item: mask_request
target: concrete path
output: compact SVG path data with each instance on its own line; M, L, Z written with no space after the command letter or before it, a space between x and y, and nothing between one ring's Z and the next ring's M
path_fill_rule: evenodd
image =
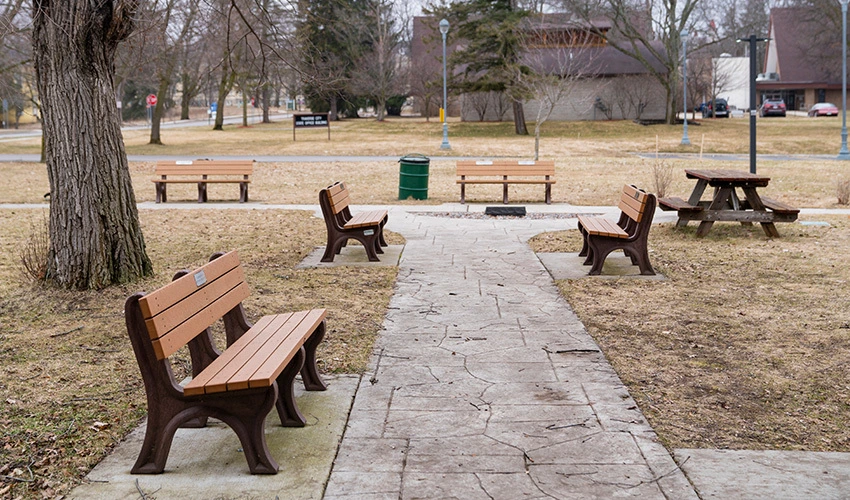
M640 413L631 397L567 303L562 300L548 272L524 242L545 229L567 228L572 220L482 221L394 213L389 227L407 237L397 287L368 373L362 378L340 449L325 494L326 499L361 498L506 498L696 498L693 489Z
M210 429L178 431L165 475L132 477L128 472L138 452L141 429L137 430L89 475L87 483L72 491L68 498L189 498L408 499L627 498L668 499L847 499L850 488L850 454L762 451L674 450L675 460L659 442L627 391L567 303L559 295L551 276L576 278L584 268L574 256L540 260L524 242L537 233L575 227L572 219L464 219L430 216L428 212L481 212L484 206L448 204L442 206L392 207L388 228L407 237L404 249L394 248L382 264L399 265L399 280L367 373L360 378L344 377L331 381L329 392L298 395L299 406L309 415L307 429L281 429L273 416L266 420L269 445L283 467L277 476L250 477L232 431L219 425ZM529 212L617 214L615 207L574 207L567 205L529 206ZM315 206L208 204L204 208L282 208L318 210ZM362 256L354 246L337 263L357 266ZM613 263L621 276L631 279L629 266ZM656 222L676 220L674 215L658 211ZM176 204L167 208L196 208L200 206ZM815 210L811 213L845 213Z

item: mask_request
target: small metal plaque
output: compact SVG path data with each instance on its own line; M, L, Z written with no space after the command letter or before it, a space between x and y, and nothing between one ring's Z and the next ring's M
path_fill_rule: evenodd
M475 162L476 165L493 165L493 162L488 160L480 160Z
M177 165L192 165L194 161L190 160L181 160L174 163Z
M364 236L370 236L375 234L375 231L372 229L368 229L370 230L364 230L363 232Z
M521 160L523 161L518 161L518 165L536 165L536 162L532 160Z
M194 274L194 277L197 288L202 286L207 282L205 274L203 270L201 270Z

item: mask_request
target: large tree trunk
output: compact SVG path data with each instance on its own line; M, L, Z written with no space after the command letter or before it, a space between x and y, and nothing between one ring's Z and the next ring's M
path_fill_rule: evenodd
M114 56L118 43L131 33L138 0L118 0L99 2L84 0L49 1L33 0L33 49L42 114L46 161L50 185L51 201L49 225L50 241L47 279L65 288L80 289L98 289L111 284L127 282L152 274L152 264L146 253L121 132L113 85Z
M528 131L524 114L524 108L522 102L518 100L513 100L512 102L514 119L515 129L515 133L518 135L528 135Z

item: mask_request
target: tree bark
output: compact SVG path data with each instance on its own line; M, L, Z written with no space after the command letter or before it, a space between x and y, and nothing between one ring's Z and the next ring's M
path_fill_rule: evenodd
M138 0L117 0L98 2L83 0L50 1L33 0L33 49L43 122L44 143L51 198L49 225L50 241L47 279L67 289L99 289L111 284L128 282L153 273L151 262L146 253L121 132L113 84L115 49L133 30Z
M224 109L226 98L232 88L235 77L235 72L226 68L222 68L222 77L218 91L218 100L214 127L213 130L223 130Z
M524 114L524 108L522 102L517 100L512 101L515 129L515 133L518 135L528 135L528 131Z
M165 111L165 97L167 93L169 85L169 81L165 78L161 78L159 83L157 104L154 107L151 119L151 132L149 144L162 145L160 129L161 131L161 121Z

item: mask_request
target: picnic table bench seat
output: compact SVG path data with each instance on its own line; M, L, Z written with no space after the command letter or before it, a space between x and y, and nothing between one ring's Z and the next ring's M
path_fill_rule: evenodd
M551 204L551 186L555 183L554 176L554 161L550 160L527 161L519 160L459 160L456 165L458 178L455 182L460 185L460 202L465 203L467 184L501 184L503 188L503 203L508 205L508 185L513 184L545 184L545 203Z
M764 207L778 214L789 215L794 215L799 214L800 210L799 209L774 199L761 196L760 199Z
M320 205L327 230L327 244L321 262L333 262L335 255L339 254L349 239L354 239L363 244L369 261L375 262L379 261L377 254L384 254L382 247L388 246L384 238L383 229L388 220L387 210L375 210L360 212L353 215L350 210L350 193L346 185L342 182L337 182L320 191L319 196Z
M656 199L654 195L632 185L625 185L622 190L618 206L621 211L619 219L616 223L612 220L601 217L579 216L578 227L583 237L583 245L579 255L586 257L583 265L591 265L589 275L600 275L605 260L612 251L620 249L630 258L632 264L638 266L642 275L656 275L648 256L647 241L656 206Z
M275 474L279 467L265 443L264 423L267 415L275 406L283 426L301 427L306 423L295 402L293 385L296 376L300 371L306 390L326 390L316 365L316 349L325 334L325 309L318 309L264 316L252 326L248 321L241 303L250 292L236 251L223 254L214 254L210 262L195 271L179 271L171 283L149 294L137 293L126 299L125 311L127 329L142 376L147 397L148 416L144 442L138 458L131 472L135 474L163 473L175 431L181 427L204 427L209 416L220 420L232 428L240 440L251 474ZM188 345L192 368L192 379L182 387L174 377L168 357ZM221 318L224 324L227 348L221 353L214 347L210 327Z
M239 202L244 203L248 201L248 187L253 170L254 160L216 160L203 159L199 160L158 160L155 167L155 173L158 177L152 179L156 188L156 203L167 202L167 185L171 183L196 183L198 188L198 202L200 203L208 201L207 185L213 183L238 183L240 187Z
M664 211L691 211L695 212L702 211L704 207L700 205L692 205L685 200L679 197L664 197L657 200L660 209Z

